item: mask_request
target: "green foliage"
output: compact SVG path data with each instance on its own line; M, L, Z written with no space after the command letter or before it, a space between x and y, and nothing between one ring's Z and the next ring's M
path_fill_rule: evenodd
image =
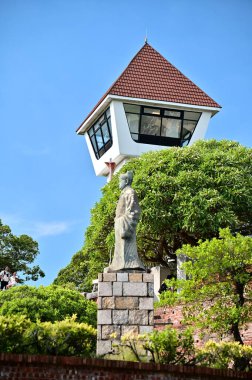
M160 332L155 330L151 335L150 333L149 339L144 346L151 354L152 358L155 363L170 364L175 364L188 365L193 363L195 354L194 343L192 332L190 329L184 331L179 333L174 329L168 326L166 329Z
M20 279L21 282L25 281L32 280L36 281L39 277L44 277L44 272L37 266L30 267L29 265L34 261L37 256L39 252L38 247L38 243L30 237L26 235L17 236L13 235L9 226L3 225L0 219L0 268L3 269L8 266L12 272L20 272L24 274L26 279Z
M122 337L119 343L114 343L114 354L105 356L110 359L144 362L151 361L157 363L179 365L195 365L204 366L212 368L225 369L230 369L248 371L252 371L252 347L235 342L227 342L225 341L218 343L209 340L203 347L195 347L191 328L179 333L175 328L169 327L161 331L155 330L149 334L137 335L127 334Z
M194 343L192 333L190 329L185 330L184 332L178 333L177 330L170 327L168 327L164 330L160 331L155 330L149 334L137 335L127 334L122 337L120 343L115 345L116 350L114 355L110 355L110 358L114 358L119 359L144 362L148 361L152 361L156 363L167 364L175 364L188 365L194 363L195 355Z
M21 353L25 352L27 343L26 332L32 327L32 322L24 316L19 316L14 315L10 316L0 316L0 352Z
M60 286L52 285L45 287L41 286L37 288L35 287L25 285L23 286L14 287L0 293L0 315L7 316L24 315L32 321L35 322L37 319L43 322L52 322L64 320L66 318L75 315L78 322L88 323L89 325L96 326L96 304L93 302L85 299L78 291L66 288Z
M1 352L40 354L76 356L82 356L89 357L94 355L96 342L96 330L92 327L84 323L77 323L74 317L57 322L39 322L41 321L32 322L24 316L13 315L15 316L0 316L0 342Z
M147 266L160 265L168 266L168 259L176 259L175 251L185 244L196 245L198 240L217 237L219 228L229 227L233 231L237 231L246 234L252 234L252 150L244 147L235 142L210 140L198 142L189 147L181 148L175 147L156 152L150 152L130 161L123 167L122 171L133 170L134 174L133 186L138 195L142 212L141 219L137 229L138 251L140 256ZM92 281L102 269L108 265L110 255L113 251L115 210L119 195L118 182L118 173L112 179L102 190L102 198L91 211L91 220L85 235L85 243L81 251L74 255L70 264L60 272L54 283L61 284L69 282L74 282L77 288L83 290L90 290Z
M213 368L224 369L240 369L246 371L252 371L252 347L247 345L242 345L237 342L223 342L217 343L212 341L208 341L203 348L197 349L197 361L201 366L205 366ZM246 363L244 367L243 365L244 361Z
M252 290L251 286L252 274L252 238L243 236L240 233L233 236L228 228L220 230L220 238L213 238L212 240L200 241L196 248L185 244L178 252L178 254L182 253L192 260L182 264L189 280L181 281L173 281L174 289L180 291L162 293L161 298L161 305L168 304L185 303L184 312L186 322L191 322L196 326L207 332L218 334L221 337L226 334L232 333L234 340L243 343L240 331L241 326L251 320L252 315L251 310Z

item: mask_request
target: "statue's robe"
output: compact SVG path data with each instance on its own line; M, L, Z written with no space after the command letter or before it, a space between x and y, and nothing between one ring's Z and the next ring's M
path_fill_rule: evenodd
M136 228L140 215L140 209L136 193L130 186L126 186L122 191L116 208L115 225L115 249L112 263L109 267L109 271L140 270L144 271L145 270L144 266L138 256L136 240Z

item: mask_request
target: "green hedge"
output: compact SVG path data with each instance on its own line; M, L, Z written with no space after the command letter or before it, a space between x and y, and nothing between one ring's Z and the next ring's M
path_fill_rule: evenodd
M79 323L75 321L75 317L67 318L63 321L51 322L33 322L25 316L21 316L0 316L0 352L19 353L76 356L82 356L89 357L95 355L96 337L96 330L91 326L84 323Z
M76 315L76 322L86 323L96 328L96 321L97 307L96 303L86 299L78 291L60 286L53 285L47 286L39 286L39 287L23 285L11 288L6 291L0 292L0 315L4 316L21 315L26 315L31 321L36 322L38 319L43 322L53 322L60 321L75 315Z

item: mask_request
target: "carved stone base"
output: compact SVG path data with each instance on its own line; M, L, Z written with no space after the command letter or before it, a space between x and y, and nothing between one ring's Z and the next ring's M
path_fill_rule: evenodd
M101 356L112 352L113 348L112 346L113 342L119 341L122 335L125 335L126 333L139 334L151 332L153 328L153 300L154 296L153 283L153 275L148 273L137 273L120 272L116 273L103 273L98 275L98 299L97 338L97 355Z

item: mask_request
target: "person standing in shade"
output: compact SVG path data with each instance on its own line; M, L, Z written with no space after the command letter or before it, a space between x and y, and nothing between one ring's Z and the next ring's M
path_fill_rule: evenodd
M1 290L5 290L9 282L11 275L9 267L7 266L5 269L0 272L1 286Z
M13 272L12 277L11 275L10 280L7 286L6 285L6 289L8 289L16 285L17 285L18 280L18 276L17 276L16 272Z

